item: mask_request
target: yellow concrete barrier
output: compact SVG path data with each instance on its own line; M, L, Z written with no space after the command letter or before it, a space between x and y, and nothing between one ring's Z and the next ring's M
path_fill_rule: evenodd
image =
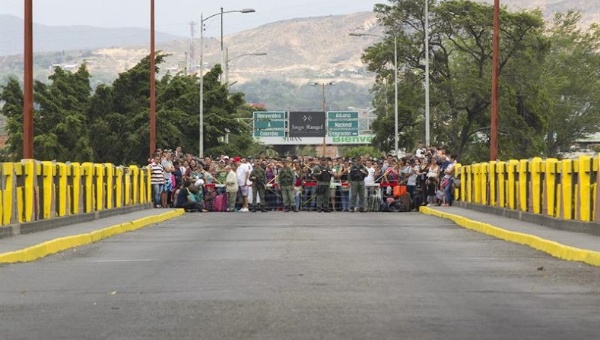
M568 220L572 219L573 215L572 211L573 207L573 162L569 159L560 161L560 174L561 196L561 205L560 216L565 219Z
M507 167L508 181L507 185L508 191L507 189L508 201L508 207L511 209L516 209L516 200L517 198L516 193L517 181L516 183L517 177L519 161L515 160L510 160Z
M495 161L490 161L489 168L489 205L492 206L496 206L498 201L497 198L497 187L496 182L497 184L496 175L496 166L497 162Z
M496 165L497 181L496 185L498 189L498 206L503 208L506 207L507 202L506 197L506 179L505 175L506 163L504 162L497 162Z
M149 203L151 194L149 169L132 166L127 168L117 167L111 164L77 163L60 163L49 161L24 160L17 163L0 163L0 226L43 220L130 206Z
M519 207L521 211L526 212L528 211L528 200L529 190L528 192L529 182L530 182L528 177L529 173L529 160L520 160L518 168L518 197Z
M576 220L584 222L600 222L600 193L597 186L600 181L600 155L593 156L582 156L575 160L542 159L497 161L480 163L462 166L457 173L461 180L460 189L460 199L465 202L514 210L567 220Z
M540 214L542 211L542 174L543 170L542 165L542 158L534 158L531 163L531 175L530 188L531 196L530 194L531 206L531 210L533 213Z
M579 213L579 220L588 222L592 220L592 208L593 210L592 201L592 157L588 156L581 156L578 161L578 179L579 197L579 201L577 205Z

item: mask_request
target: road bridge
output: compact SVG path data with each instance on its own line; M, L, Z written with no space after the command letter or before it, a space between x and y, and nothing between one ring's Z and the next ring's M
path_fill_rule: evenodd
M44 338L269 339L318 339L411 338L419 339L512 338L597 338L600 334L597 307L600 303L600 247L598 227L598 156L572 160L546 160L491 162L457 168L459 206L445 207L421 207L420 212L400 213L320 214L315 212L223 213L184 214L182 210L148 209L150 198L145 170L94 164L70 165L49 162L2 166L1 222L0 255L0 334L7 338ZM69 225L60 224L70 218Z
M108 237L93 243L80 245L26 264L0 265L0 331L6 339L30 338L149 339L376 339L561 338L587 339L599 336L600 268L577 262L561 260L537 250L464 228L452 220L433 215L459 216L465 221L485 223L504 231L532 235L541 241L555 242L593 254L600 254L599 236L563 231L541 234L537 225L457 207L423 208L421 213L365 213L361 214L301 212L237 213L181 213L175 210L151 209L35 233L0 239L0 255L45 242L47 246L71 236L105 231ZM140 228L131 232L120 231L108 236L107 229L130 223L138 224Z

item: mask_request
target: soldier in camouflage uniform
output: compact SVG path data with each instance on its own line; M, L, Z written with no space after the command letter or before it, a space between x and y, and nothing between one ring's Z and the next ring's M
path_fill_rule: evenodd
M368 174L367 168L363 165L361 157L356 157L353 164L350 168L349 173L351 191L350 200L350 211L354 212L356 207L362 212L367 212L367 204L365 198L365 184L364 180Z
M278 183L281 190L284 208L284 212L289 212L291 206L294 212L298 211L294 203L294 192L295 176L294 172L292 168L292 160L287 160L283 163L283 167L280 171L278 175Z
M330 185L331 179L333 175L332 169L328 165L328 161L326 158L322 158L320 164L316 166L312 170L312 175L317 181L317 211L332 212L329 208L329 201Z
M256 212L257 206L257 193L260 199L260 207L262 212L267 212L266 205L265 193L266 185L266 172L262 164L257 164L250 173L249 178L252 182L252 202L254 202L250 208L250 212Z

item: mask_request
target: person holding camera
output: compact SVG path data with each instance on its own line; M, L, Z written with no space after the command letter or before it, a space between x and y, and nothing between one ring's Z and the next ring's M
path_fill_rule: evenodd
M362 212L367 212L367 204L365 198L365 179L368 174L367 168L363 165L361 157L356 157L353 164L350 168L349 172L350 182L350 212L354 212L356 206Z
M317 201L316 203L318 212L332 212L329 208L329 202L330 184L333 173L332 169L328 165L328 158L321 158L320 164L315 166L312 170L312 177L316 179L317 183L316 195Z

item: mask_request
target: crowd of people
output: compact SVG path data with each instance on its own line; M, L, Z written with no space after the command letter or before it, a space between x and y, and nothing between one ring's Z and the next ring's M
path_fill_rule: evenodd
M389 155L385 157L362 156L351 159L342 157L331 158L306 156L289 156L282 158L274 158L263 156L257 158L222 155L215 159L209 157L199 159L189 154L184 154L180 148L173 150L157 150L153 158L149 160L151 175L153 202L156 208L177 207L191 212L202 211L242 212L271 211L314 211L323 212L412 211L423 205L452 205L454 198L454 189L458 187L458 179L454 177L456 156L448 153L445 148L425 148L420 145L413 154L400 158Z

